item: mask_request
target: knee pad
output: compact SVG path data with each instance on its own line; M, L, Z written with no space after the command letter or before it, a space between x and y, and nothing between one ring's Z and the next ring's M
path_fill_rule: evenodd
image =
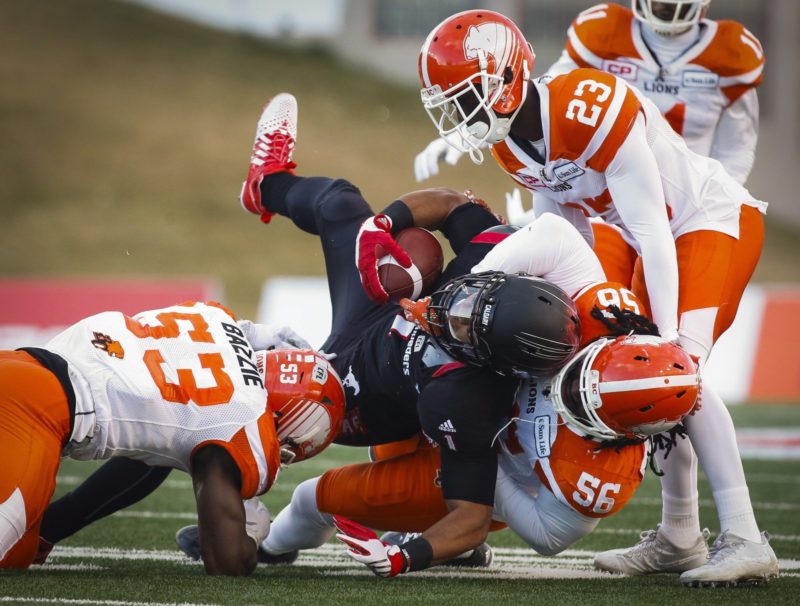
M344 179L337 179L331 183L330 187L321 195L317 207L322 219L329 222L347 221L369 217L373 214L371 209L356 186Z

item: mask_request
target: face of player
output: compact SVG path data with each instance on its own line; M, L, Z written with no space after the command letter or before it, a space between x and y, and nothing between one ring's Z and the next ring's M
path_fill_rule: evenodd
M463 285L455 295L448 311L448 327L452 337L465 344L470 344L469 328L473 311L479 292L478 288Z
M652 12L655 17L663 21L672 22L678 12L678 19L682 20L686 18L691 10L694 8L692 3L682 5L670 2L654 2L652 4Z

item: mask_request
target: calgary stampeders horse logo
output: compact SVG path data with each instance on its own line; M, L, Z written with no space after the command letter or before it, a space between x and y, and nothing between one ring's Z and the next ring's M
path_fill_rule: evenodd
M493 22L486 22L479 25L471 25L464 39L464 53L467 60L493 59L495 68L506 65L513 51L515 39L509 27L501 23Z

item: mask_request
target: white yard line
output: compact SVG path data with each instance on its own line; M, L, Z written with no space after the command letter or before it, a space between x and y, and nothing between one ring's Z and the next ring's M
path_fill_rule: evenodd
M594 570L592 561L597 552L586 550L567 550L556 556L541 556L532 550L523 548L495 548L495 560L490 569L469 569L437 568L413 574L417 577L432 577L475 578L530 579L617 578L612 575ZM46 564L38 569L45 572L53 566L63 566L63 560L110 560L163 561L200 566L198 562L191 561L178 551L162 550L130 550L110 548L64 547L56 546L51 555L52 564ZM372 575L369 570L346 557L344 553L344 547L334 544L325 544L319 548L302 552L295 566L311 567L331 576L349 576ZM781 572L789 576L800 576L800 560L780 559ZM125 606L132 603L119 603Z

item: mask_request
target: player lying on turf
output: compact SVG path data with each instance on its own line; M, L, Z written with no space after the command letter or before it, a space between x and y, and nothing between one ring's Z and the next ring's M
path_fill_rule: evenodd
M0 568L27 568L37 554L41 518L54 490L61 456L82 460L127 457L145 464L180 469L190 474L194 485L205 567L208 574L247 575L256 567L256 547L269 531L269 513L259 500L241 501L267 492L275 480L282 462L311 457L326 446L337 432L343 414L344 398L340 379L325 358L310 350L263 351L280 343L274 330L245 321L238 322L229 311L216 304L189 303L127 316L119 312L106 312L84 319L53 338L45 347L0 352L0 454L4 469L0 481ZM301 409L309 415L324 415L330 422L313 435L294 420ZM290 367L299 358L313 362L313 371L299 381ZM286 381L294 379L293 392L286 391Z
M307 178L293 174L291 155L296 135L296 102L290 95L281 94L268 103L261 118L243 198L246 208L267 217L274 213L290 217L302 230L319 235L325 257L333 312L331 333L322 348L337 355L331 362L344 380L348 411L336 443L358 446L396 442L419 434L422 428L435 437L446 421L457 433L459 448L442 454L441 479L453 516L416 543L415 567L423 568L433 561L445 561L481 544L490 525L496 470L496 455L492 441L511 408L518 382L511 372L548 371L569 359L578 347L578 327L573 304L559 288L542 281L507 275L491 282L495 304L495 321L480 336L481 359L510 374L503 375L488 367L477 365L476 349L454 346L451 355L403 315L400 306L375 304L365 295L355 260L357 240L361 258L375 252L378 242L392 239L388 231L377 230L379 223L356 187L346 181L319 177ZM387 209L395 230L412 224L441 230L457 254L441 276L442 285L466 273L508 232L486 208L451 190L432 190L404 196ZM45 515L43 537L52 543L62 539L92 520L142 498L162 482L165 474L125 461L111 461L70 494L55 502ZM528 346L517 343L516 336L526 333L535 341ZM566 222L553 216L551 224L571 229ZM531 302L525 309L516 304L522 298ZM556 277L543 271L544 278Z

